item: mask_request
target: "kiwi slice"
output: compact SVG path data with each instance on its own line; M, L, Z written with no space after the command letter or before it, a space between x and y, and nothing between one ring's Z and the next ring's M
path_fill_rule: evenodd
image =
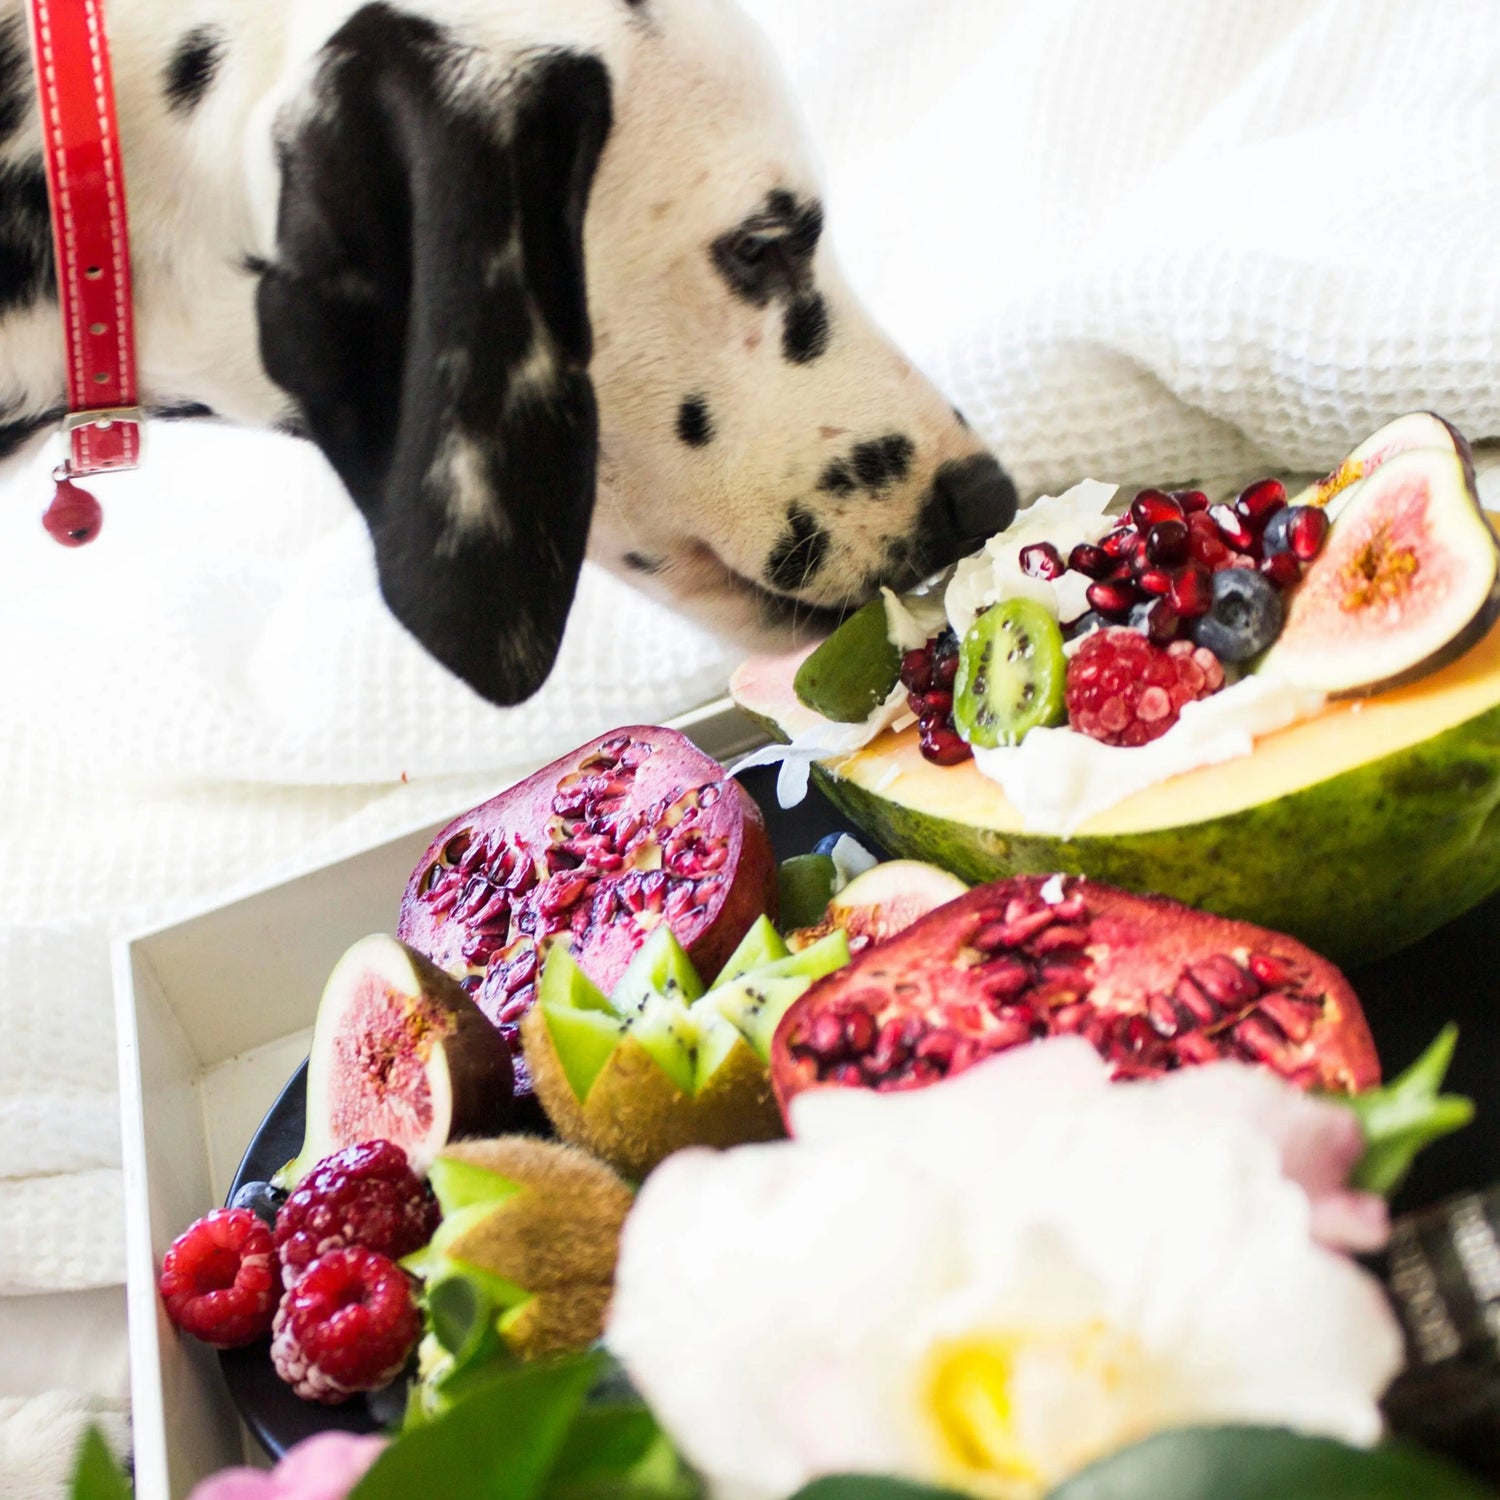
M899 677L901 655L889 639L884 597L879 595L846 619L801 665L793 681L798 700L826 718L840 722L861 722L889 696Z
M1048 610L1034 600L1019 598L1004 601L978 615L963 638L954 690L953 717L958 731L969 744L983 748L1019 744L1030 729L1062 722L1065 717L1066 660L1060 628Z

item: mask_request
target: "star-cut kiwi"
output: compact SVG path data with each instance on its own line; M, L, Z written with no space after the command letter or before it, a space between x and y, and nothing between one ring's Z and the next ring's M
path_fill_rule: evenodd
M554 945L544 966L537 1003L522 1025L522 1039L538 1097L561 1138L583 1146L630 1178L641 1179L669 1153L690 1145L726 1146L780 1136L783 1127L769 1084L767 1065L772 1035L783 1013L813 982L849 961L847 937L840 930L793 955L768 919L762 918L750 930L708 989L668 927L653 932L608 998L587 978L564 946Z
M419 1402L426 1415L436 1415L461 1396L467 1380L508 1359L548 1357L585 1349L600 1337L613 1282L620 1233L634 1196L614 1172L576 1147L517 1136L451 1143L430 1167L430 1180L444 1216L430 1243L401 1263L422 1280L427 1332L418 1355L422 1378Z

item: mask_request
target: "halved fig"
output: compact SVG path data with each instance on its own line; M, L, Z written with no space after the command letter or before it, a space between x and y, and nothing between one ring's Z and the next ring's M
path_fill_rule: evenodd
M660 727L632 726L598 737L445 826L419 862L404 893L397 934L457 977L517 1053L517 1096L532 1093L530 1075L520 1054L518 1025L535 998L540 963L553 942L565 942L584 973L606 990L614 985L652 930L667 924L703 971L715 972L760 913L776 911L776 867L760 811L746 792L681 734Z
M851 881L829 899L822 921L789 933L787 942L794 951L808 946L835 930L841 930L848 936L850 952L854 954L905 929L920 917L965 893L970 888L955 876L933 864L915 860L892 860L877 864Z
M772 1043L772 1081L783 1112L798 1092L827 1085L904 1091L956 1074L989 1055L1051 1035L1078 1034L1092 1042L1120 1078L1147 1077L1224 1057L1265 1064L1298 1086L1350 1094L1379 1082L1379 1061L1357 998L1338 969L1303 945L1278 933L1191 909L1164 898L1131 894L1076 877L1022 876L979 887L943 906L813 986L785 1014Z
M588 980L563 947L553 948L545 964L538 1002L522 1021L522 1034L538 1097L560 1137L588 1149L628 1177L640 1179L671 1152L692 1145L728 1146L780 1136L782 1122L770 1088L766 1060L772 1035L783 1012L815 980L847 960L848 948L841 932L800 954L790 955L765 918L753 928L708 992L682 948L666 928L651 937L608 998Z
M1468 649L1487 631L1500 609L1500 547L1481 508L1466 450L1419 448L1390 457L1348 493L1348 501L1291 598L1281 635L1263 658L1258 672L1333 696L1359 696L1394 687L1426 675Z
M467 1135L493 1133L503 1126L512 1105L513 1073L509 1049L453 977L395 938L376 934L351 945L332 971L320 1000L308 1062L305 1137L298 1157L278 1174L278 1184L291 1189L317 1162L339 1149L364 1141L382 1138L403 1148L414 1170L421 1174L449 1141Z
M1292 498L1288 506L1314 506L1327 509L1330 519L1336 518L1350 500L1352 488L1397 454L1421 448L1432 448L1458 453L1467 461L1469 451L1465 438L1450 424L1433 412L1419 411L1406 414L1387 423L1356 446L1335 470Z

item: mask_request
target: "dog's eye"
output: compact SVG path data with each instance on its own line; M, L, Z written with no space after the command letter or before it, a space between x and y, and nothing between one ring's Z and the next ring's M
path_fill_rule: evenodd
M730 246L731 255L738 264L753 271L763 265L773 252L776 242L771 236L754 233L746 233L737 237Z

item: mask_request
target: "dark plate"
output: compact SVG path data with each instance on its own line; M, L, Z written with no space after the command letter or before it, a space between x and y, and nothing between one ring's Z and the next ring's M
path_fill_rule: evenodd
M1388 1075L1395 1073L1423 1049L1448 1019L1458 1020L1462 1036L1448 1086L1473 1098L1479 1108L1474 1125L1425 1151L1394 1205L1399 1212L1456 1192L1500 1181L1500 898L1496 896L1403 954L1348 974L1363 1003ZM363 1399L330 1408L300 1401L274 1374L265 1343L220 1355L232 1398L250 1430L273 1456L313 1432L330 1429L369 1433L380 1425ZM268 1112L238 1168L232 1190L247 1181L266 1179L299 1150L303 1134L304 1070L299 1068ZM763 809L778 857L805 851L827 833L849 825L815 790L800 807L785 812L775 804L773 768L748 771L742 779Z

